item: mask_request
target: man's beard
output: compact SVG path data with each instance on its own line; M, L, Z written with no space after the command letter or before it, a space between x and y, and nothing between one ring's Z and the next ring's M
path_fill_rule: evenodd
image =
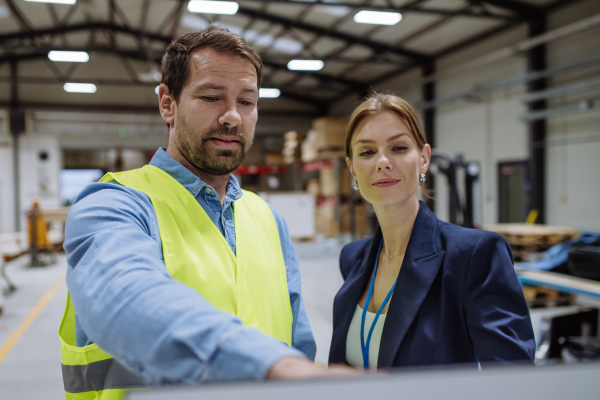
M252 144L251 141L247 146L247 140L245 135L236 127L229 128L224 126L204 132L198 138L198 134L190 130L185 126L185 137L181 144L181 149L183 154L190 163L200 170L216 176L226 175L231 173L241 165L247 152ZM209 143L212 138L218 138L224 136L235 136L239 143L234 149L217 148L214 144Z

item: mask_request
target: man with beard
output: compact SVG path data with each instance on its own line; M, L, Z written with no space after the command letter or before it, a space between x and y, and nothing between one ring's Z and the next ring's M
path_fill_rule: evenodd
M242 191L232 172L240 165L253 141L262 61L244 39L215 24L203 31L187 34L171 42L163 59L163 82L159 88L159 109L170 130L167 150L159 149L149 164L137 170L112 173L83 190L72 207L66 226L65 248L69 264L67 280L70 295L60 331L64 382L67 399L95 391L100 399L121 397L125 388L172 383L193 384L211 380L304 378L338 373L313 364L316 348L300 294L300 277L298 261L285 224L280 214L251 192Z

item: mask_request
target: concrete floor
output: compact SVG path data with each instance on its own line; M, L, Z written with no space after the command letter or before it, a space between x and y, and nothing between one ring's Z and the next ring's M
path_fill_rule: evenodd
M8 265L7 273L18 289L4 300L4 311L0 318L0 400L64 400L60 362L60 352L57 334L65 303L67 291L64 281L64 275L66 271L66 255L58 255L56 264L40 268L29 268L27 255ZM328 357L332 328L332 307L333 299L342 282L338 267L338 260L340 248L337 240L315 243L298 243L296 247L300 262L303 282L302 292L317 345L317 362L326 365ZM2 349L6 350L9 343L15 343L2 359ZM34 319L35 312L45 305Z
M0 399L13 400L53 400L64 399L62 388L62 378L60 366L60 349L57 336L58 329L64 308L67 293L64 277L66 270L66 256L59 255L56 263L50 266L38 268L29 268L27 255L8 265L7 274L18 289L4 300L4 313L0 316L0 349L4 348L11 337L17 340L0 363ZM63 281L46 304L44 308L23 333L17 337L15 335L24 322L30 319L38 304L51 294L50 290L59 280Z

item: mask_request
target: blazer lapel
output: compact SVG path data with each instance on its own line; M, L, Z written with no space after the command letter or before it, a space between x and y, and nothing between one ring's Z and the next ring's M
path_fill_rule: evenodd
M353 270L348 276L344 285L336 297L334 305L334 310L340 313L334 316L339 318L334 327L333 337L339 338L333 341L330 351L330 363L343 363L346 359L346 343L347 335L356 307L368 284L371 276L382 236L379 228L372 240L368 251L360 262L360 267Z
M411 236L388 311L388 316L383 329L379 353L378 364L379 368L391 367L407 332L425 299L442 263L445 252L436 250L436 239L437 219L422 201Z

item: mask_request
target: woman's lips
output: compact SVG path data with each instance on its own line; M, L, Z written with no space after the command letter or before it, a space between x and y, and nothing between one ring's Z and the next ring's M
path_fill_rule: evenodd
M396 185L401 180L393 179L383 179L385 180L380 180L372 184L375 186L380 188L384 188Z
M234 148L241 143L238 141L227 141L214 138L209 139L215 144L220 147L230 149Z

